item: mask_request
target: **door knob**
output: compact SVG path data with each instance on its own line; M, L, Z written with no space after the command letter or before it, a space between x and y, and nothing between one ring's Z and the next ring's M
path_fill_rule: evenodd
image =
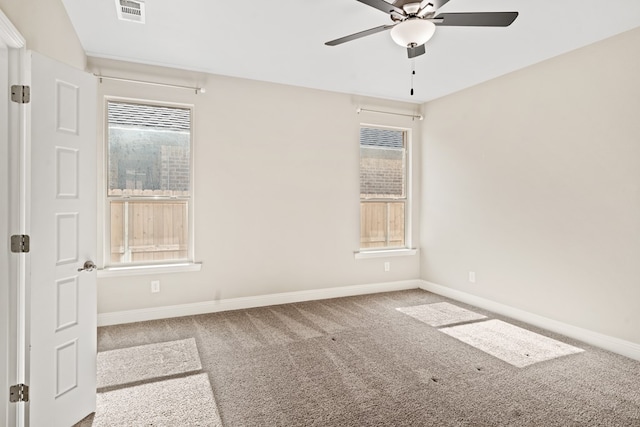
M86 271L88 272L92 271L97 268L95 264L90 260L89 260L84 263L83 267L78 269L78 272Z

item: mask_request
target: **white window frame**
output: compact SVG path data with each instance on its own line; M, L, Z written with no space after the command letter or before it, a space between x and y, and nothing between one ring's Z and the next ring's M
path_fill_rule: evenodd
M99 159L103 178L100 183L100 189L102 208L102 267L98 271L98 277L115 277L164 273L173 273L187 271L197 271L201 270L201 264L195 262L195 229L194 225L195 187L194 159L195 135L194 128L195 106L191 104L174 103L162 101L112 96L105 96L103 103L102 159ZM118 102L162 107L190 109L190 186L187 201L188 234L187 259L173 260L165 260L154 262L150 261L121 264L111 264L110 256L111 248L111 221L110 202L115 198L108 196L109 127L108 112L108 102ZM144 198L133 197L127 198L132 201L148 200L153 201L168 201L185 200L182 198L163 196L142 197Z
M365 128L375 128L405 132L405 174L405 215L405 245L402 247L359 248L359 250L354 252L354 257L357 259L416 255L417 249L413 248L412 233L413 177L413 154L412 129L410 128L367 123L360 123L358 130L358 144L360 154L360 129ZM358 223L360 226L361 210L361 205L360 190L358 193L358 219ZM360 246L361 238L360 230L358 233L358 246ZM360 170L360 155L359 153L358 162L358 170Z

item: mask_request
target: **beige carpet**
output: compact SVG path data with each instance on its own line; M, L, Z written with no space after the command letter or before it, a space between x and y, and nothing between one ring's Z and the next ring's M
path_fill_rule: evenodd
M95 427L129 427L149 426L160 427L196 426L218 427L222 425L207 374L203 373L190 376L142 384L97 394L97 410L91 426Z
M438 302L440 303L426 304L416 306L396 308L397 310L410 316L431 326L437 327L442 326L482 319L487 318L484 315L467 310L447 302Z
M404 291L266 307L103 327L98 329L98 347L100 351L194 337L196 341L204 372L208 373L220 417L225 426L311 426L334 427L388 426L401 427L427 426L440 427L525 427L640 426L640 363L565 337L420 290ZM445 301L584 349L581 353L556 358L522 368L518 368L400 312L396 308L438 303ZM176 426L189 426L187 418Z
M75 427L148 426L158 427L191 426L218 427L222 424L207 373L201 373L202 366L195 339L191 338L128 347L99 352L97 358L97 376L98 392L96 402L96 411L78 423Z
M585 351L581 349L496 319L439 329L440 331L500 359L505 361L517 367L525 367L535 363L552 359L571 354L579 353Z
M100 352L97 356L97 388L99 389L130 384L142 381L167 377L175 375L198 371L202 368L195 341L193 338L151 344Z

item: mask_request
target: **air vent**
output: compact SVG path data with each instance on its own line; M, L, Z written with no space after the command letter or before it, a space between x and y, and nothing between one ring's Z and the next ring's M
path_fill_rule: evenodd
M139 0L115 0L116 4L117 12L118 19L125 21L135 22L140 23L145 23L145 5L143 1Z

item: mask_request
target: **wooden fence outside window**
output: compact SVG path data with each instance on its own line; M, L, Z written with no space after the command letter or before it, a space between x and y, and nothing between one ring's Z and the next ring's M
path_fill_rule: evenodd
M189 254L188 241L189 226L188 221L188 202L184 200L172 201L147 201L143 200L123 201L110 201L111 229L111 250L110 259L112 264L135 262L173 260L188 259Z
M361 239L360 246L362 249L387 247L405 247L405 201L361 201L361 218L360 222L361 226Z

